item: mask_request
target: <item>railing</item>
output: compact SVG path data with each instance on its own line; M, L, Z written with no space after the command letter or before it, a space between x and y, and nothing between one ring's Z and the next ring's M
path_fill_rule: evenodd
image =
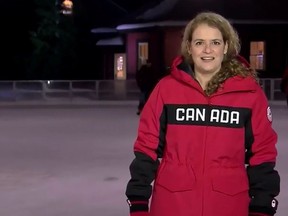
M139 90L135 80L63 80L39 81L24 80L20 81L0 81L0 101L21 101L44 100L48 101L55 100L91 100L138 100L139 94ZM278 78L274 79L266 78L261 80L261 84L269 100L284 100L285 96L280 92L280 85L281 79Z
M84 80L79 81L77 80L63 80L59 81L54 80L46 81L36 81L27 80L23 81L0 81L0 101L8 101L31 100L74 100L78 99L87 100L131 100L138 99L139 95L139 91L136 82L133 80L118 81L110 80L96 80L98 81Z
M259 80L261 81L260 82L262 87L268 99L272 101L277 100L285 100L285 94L281 92L280 86L281 82L281 78L263 78Z

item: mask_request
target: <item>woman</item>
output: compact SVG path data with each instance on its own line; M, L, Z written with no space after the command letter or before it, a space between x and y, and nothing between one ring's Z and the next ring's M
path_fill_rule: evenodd
M127 185L126 194L130 208L130 215L140 216L267 216L275 214L278 202L275 198L279 192L279 175L275 169L277 136L272 127L272 115L265 96L257 81L256 73L238 60L240 46L237 34L229 22L220 15L209 12L198 14L186 27L181 48L182 55L174 60L171 69L171 74L163 78L157 85L153 91L141 114L137 138L134 147L135 158L130 166L131 178ZM150 196L152 201L149 209Z

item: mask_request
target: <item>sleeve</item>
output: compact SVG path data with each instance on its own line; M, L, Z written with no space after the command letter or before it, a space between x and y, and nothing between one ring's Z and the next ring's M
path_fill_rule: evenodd
M260 213L268 215L273 215L276 213L278 202L275 198L280 192L280 178L278 173L275 169L277 151L276 147L277 139L277 135L272 127L272 115L270 107L268 106L268 102L264 93L259 87L252 111L251 124L253 139L248 160L247 172L250 186L249 192L251 199L249 210L250 214L255 213Z
M128 183L126 189L126 195L128 199L127 201L130 207L130 213L137 212L148 211L148 204L150 197L152 193L152 187L151 185L155 178L156 172L158 168L159 164L158 158L161 157L161 149L163 145L163 139L160 138L162 133L160 127L160 122L163 117L163 103L159 93L159 85L157 85L151 94L141 113L140 118L138 130L138 135L134 145L134 150L135 158L132 162L130 166L130 170L131 178Z

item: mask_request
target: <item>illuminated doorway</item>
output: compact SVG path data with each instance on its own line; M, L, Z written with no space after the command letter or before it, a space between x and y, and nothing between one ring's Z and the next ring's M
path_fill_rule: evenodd
M114 54L114 79L119 80L126 80L126 54L124 53L116 53L118 54Z

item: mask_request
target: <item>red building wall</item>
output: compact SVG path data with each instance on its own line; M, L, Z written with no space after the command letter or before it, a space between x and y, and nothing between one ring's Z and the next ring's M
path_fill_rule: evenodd
M234 25L239 35L241 42L241 54L248 59L250 54L250 41L264 41L266 44L266 70L262 71L258 71L260 77L281 77L281 74L285 68L286 62L288 59L288 49L287 34L285 30L288 26L286 25Z
M172 62L175 57L180 54L182 38L183 34L183 28L181 27L177 27L179 28L168 28L165 30L164 39L164 63L166 67L171 65Z
M149 42L149 59L156 70L160 73L167 67L171 65L172 61L176 56L180 54L180 50L182 39L183 31L183 27L174 27L172 28L164 28L160 29L148 30L148 32L135 32L127 33L126 37L127 43L126 51L127 57L127 77L134 77L137 70L137 62L138 48L137 46L138 42Z
M134 77L137 70L137 66L138 60L137 61L138 51L138 43L141 42L148 42L149 44L149 59L152 64L155 68L156 70L160 69L163 57L162 56L163 51L161 43L162 45L162 40L161 33L158 31L152 32L154 31L150 32L135 32L127 33L126 37L127 45L126 49L127 63L127 77Z

